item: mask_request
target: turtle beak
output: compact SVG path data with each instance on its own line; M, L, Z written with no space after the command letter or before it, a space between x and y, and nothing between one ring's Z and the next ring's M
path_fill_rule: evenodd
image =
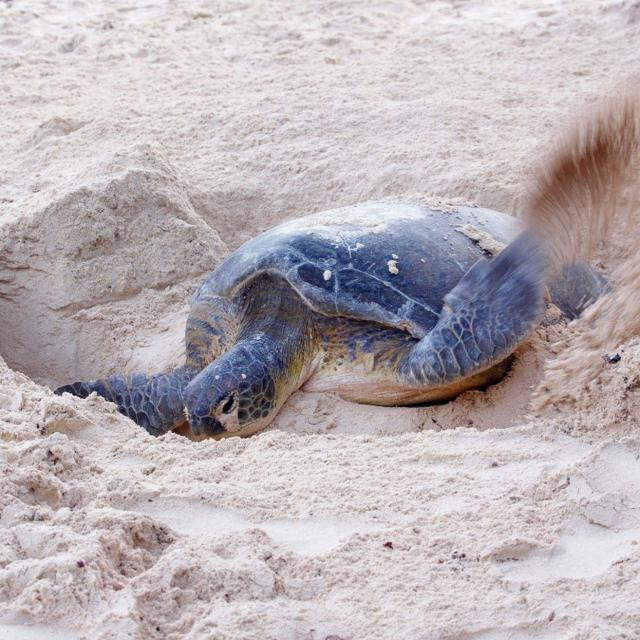
M201 416L191 414L187 414L187 417L192 433L197 436L219 436L225 433L225 430L222 424L217 420L209 415Z
M196 436L218 436L223 435L227 432L221 422L212 415L215 405L216 390L210 373L205 369L188 384L183 394L183 398L186 416L192 432Z

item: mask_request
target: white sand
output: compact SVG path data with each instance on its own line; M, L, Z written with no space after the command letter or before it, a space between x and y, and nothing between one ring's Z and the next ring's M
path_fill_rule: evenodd
M481 640L640 638L640 436L640 340L612 346L623 356L618 364L602 364L586 398L536 419L526 413L545 364L577 330L562 323L539 329L522 349L508 378L485 393L472 392L445 406L395 409L351 405L328 394L296 393L267 432L246 440L193 442L173 433L154 440L100 399L57 398L44 386L115 371L160 370L180 361L188 296L204 274L251 235L285 218L370 199L427 197L468 201L507 211L520 211L532 169L572 115L623 78L640 78L640 9L636 2L383 2L260 2L0 1L0 350L7 363L0 366L0 639L75 638L336 640L382 638ZM603 256L605 268L616 262L612 252Z

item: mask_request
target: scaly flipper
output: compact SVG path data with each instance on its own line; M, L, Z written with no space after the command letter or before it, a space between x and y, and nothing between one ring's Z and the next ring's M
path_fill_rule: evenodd
M153 435L160 435L173 429L186 421L184 410L183 392L190 380L197 374L198 369L182 366L171 372L152 375L137 373L129 375L114 375L107 378L73 383L56 388L55 393L60 395L66 392L84 398L94 391L102 397L116 404L120 412L128 417Z
M436 326L410 350L400 368L400 377L413 386L443 386L487 369L509 355L538 322L544 310L544 292L546 269L546 259L539 242L532 232L526 231L513 241L495 259L478 261L444 299L444 305Z

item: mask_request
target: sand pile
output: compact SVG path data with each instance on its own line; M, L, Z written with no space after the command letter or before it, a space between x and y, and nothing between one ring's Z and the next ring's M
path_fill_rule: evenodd
M602 362L613 364L621 360L621 354L613 352L619 345L640 334L640 237L637 233L640 221L640 93L635 86L618 96L605 98L591 113L577 118L577 122L564 133L555 149L542 161L526 211L530 224L546 237L553 268L556 272L577 258L595 260L598 250L608 263L610 291L593 305L566 333L564 350L547 364L544 377L533 395L533 405L538 411L558 404L575 414L578 407L584 411L592 404L591 395L600 385ZM627 375L625 390L633 390L636 381L629 383ZM616 406L623 404L618 396Z
M517 213L526 206L530 176L568 119L621 77L638 78L640 13L635 2L475 2L217 3L198 2L13 2L0 5L0 354L0 508L0 638L268 638L279 639L415 638L498 639L634 637L640 628L637 599L640 564L640 341L631 334L606 347L607 361L598 354L594 376L572 405L553 405L543 417L529 417L528 403L549 359L561 354L585 325L548 324L518 351L514 368L501 384L442 406L394 409L353 405L326 394L296 393L267 433L245 440L192 442L174 433L154 440L104 401L54 397L46 385L117 371L160 370L180 361L188 297L204 274L251 235L290 216L371 199L424 197L463 200ZM597 257L615 280L625 238Z

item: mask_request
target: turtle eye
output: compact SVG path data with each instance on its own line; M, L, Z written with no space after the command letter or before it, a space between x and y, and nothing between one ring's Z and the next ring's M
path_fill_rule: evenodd
M236 396L232 392L227 398L224 402L222 406L222 411L225 415L231 413L234 408L235 404Z

